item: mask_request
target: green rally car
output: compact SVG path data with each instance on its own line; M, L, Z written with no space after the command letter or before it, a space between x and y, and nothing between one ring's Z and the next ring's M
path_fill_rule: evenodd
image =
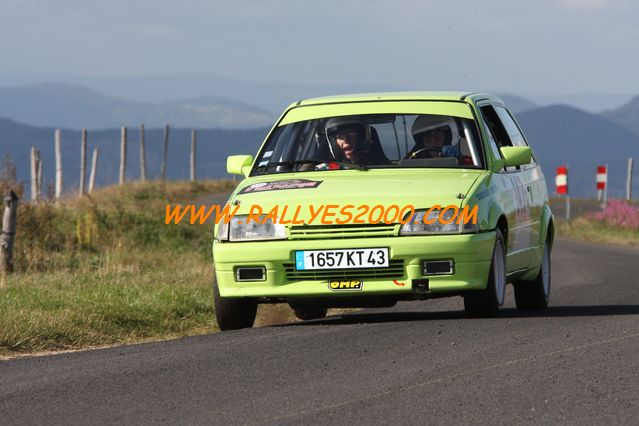
M465 311L471 315L494 315L503 307L506 283L513 283L517 309L544 309L549 302L553 220L542 170L516 121L498 97L481 93L406 92L340 96L302 100L289 106L271 130L255 158L248 154L228 157L227 172L246 176L230 196L227 205L233 217L216 225L213 252L215 270L214 297L218 326L223 330L252 327L258 303L288 303L300 319L322 318L330 307L389 307L400 301L450 296L463 296Z

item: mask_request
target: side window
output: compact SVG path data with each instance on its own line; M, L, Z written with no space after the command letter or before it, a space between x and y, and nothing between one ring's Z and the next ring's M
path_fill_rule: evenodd
M512 117L506 109L496 105L495 109L511 141L513 146L528 146L521 132Z
M494 157L498 159L501 158L501 154L498 147L494 136L487 123L486 119L483 120L484 126L484 128L487 134L489 140L489 144L490 148L493 153Z
M494 137L497 144L499 148L506 146L513 146L509 135L492 105L485 105L480 108L488 127L490 131Z
M506 110L500 107L494 107L491 105L485 105L480 108L488 127L494 136L498 147L517 146L526 145L522 135L514 122ZM503 121L496 108L502 110L504 114L508 117L509 121ZM504 169L509 172L520 170L520 167L508 167Z

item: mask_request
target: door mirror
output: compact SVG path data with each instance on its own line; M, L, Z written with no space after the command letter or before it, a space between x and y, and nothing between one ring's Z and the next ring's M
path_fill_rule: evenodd
M246 176L249 174L253 160L253 157L250 155L234 155L227 158L227 172L230 174L236 174Z
M500 148L500 151L503 157L504 161L504 166L508 167L512 167L525 165L531 163L532 155L530 147L524 146L508 146Z

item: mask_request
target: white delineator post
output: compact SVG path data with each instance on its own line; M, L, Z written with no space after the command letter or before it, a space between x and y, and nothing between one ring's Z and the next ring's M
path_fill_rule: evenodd
M603 198L603 203L602 207L605 208L607 201L607 170L608 168L606 164L605 166L597 166L596 183L596 188L598 192L598 198L601 202Z
M627 170L626 191L626 199L631 201L632 197L632 185L633 163L633 159L629 157L628 161Z
M570 220L570 200L568 190L568 166L557 166L556 173L556 181L555 179L556 186L556 190L557 194L561 196L564 195L566 200L566 220Z

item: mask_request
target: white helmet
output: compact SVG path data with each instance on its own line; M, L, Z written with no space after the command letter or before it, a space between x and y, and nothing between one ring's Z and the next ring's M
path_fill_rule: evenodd
M352 128L358 131L360 135L360 139L355 149L356 152L360 153L367 152L372 141L370 125L362 123L359 116L344 116L342 117L335 117L328 119L324 127L329 149L333 157L338 160L344 160L341 150L337 145L335 135L339 130L343 130L346 128Z
M446 144L458 145L460 140L459 132L454 118L450 116L436 115L419 115L413 123L411 130L414 139L417 144L421 145L421 134L441 128L449 131L450 137L450 141L447 141Z

